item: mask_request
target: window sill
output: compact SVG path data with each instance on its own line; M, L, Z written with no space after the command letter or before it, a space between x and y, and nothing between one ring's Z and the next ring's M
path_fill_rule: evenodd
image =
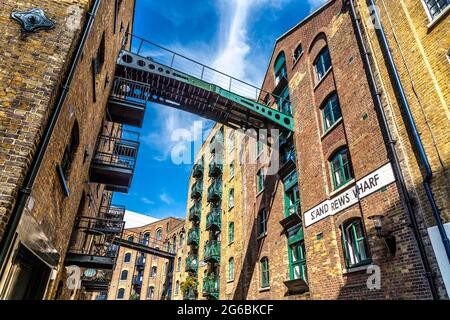
M340 193L352 186L353 186L355 182L355 178L353 178L347 182L343 185L341 186L337 189L332 192L331 192L329 196L332 197L335 195Z
M258 235L257 239L258 241L266 237L267 236L267 232L266 232L263 234Z
M227 283L231 283L234 282L234 278L232 279L227 280Z
M435 25L439 23L450 10L450 5L448 5L440 14L431 20L427 27L429 29L433 28Z
M327 77L330 72L331 74L331 72L333 68L334 67L330 67L325 73L321 79L316 83L313 90L316 91L316 90L320 85Z
M235 243L234 242L234 241L230 242L229 241L228 246L230 246Z
M264 191L264 189L260 190L258 193L257 191L256 197L260 196Z
M320 138L321 138L322 141L325 137L326 136L336 127L341 123L342 123L343 119L342 117L338 120L323 133Z
M263 292L268 291L270 290L270 286L266 287L259 288L259 292Z
M360 272L364 271L364 272L372 265L371 262L367 262L367 263L362 265L350 267L348 268L344 268L342 271L343 275Z

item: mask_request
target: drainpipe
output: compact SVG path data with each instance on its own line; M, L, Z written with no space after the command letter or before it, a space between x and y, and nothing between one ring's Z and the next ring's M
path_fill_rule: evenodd
M431 189L430 182L432 178L432 170L427 156L425 151L419 134L402 84L387 40L386 35L382 26L378 11L379 10L374 10L375 24L379 26L378 33L381 39L382 46L390 68L394 76L394 81L397 92L400 96L401 104L406 112L408 123L412 131L413 138L426 171L426 175L423 181L423 185L425 189L428 200L430 203L435 220L436 220L438 229L447 255L448 260L450 263L450 242L448 238L435 201L433 193ZM374 0L369 0L370 5L376 9Z
M414 236L417 242L419 251L425 270L425 275L429 284L433 299L438 299L438 295L436 287L433 280L433 275L422 238L421 237L417 221L412 207L399 161L395 148L395 142L389 129L380 94L378 92L373 71L369 61L369 52L365 46L360 24L356 12L353 0L349 0L351 8L351 12L356 28L356 34L363 52L363 62L367 70L369 83L376 98L376 107L381 120L381 125L382 129L387 136L389 152L391 156L394 171L400 186L400 193L406 208L407 213L411 224Z
M5 232L0 244L0 263L1 271L6 261L8 252L14 238L16 230L20 221L27 200L32 191L33 186L35 181L54 130L60 115L72 81L77 65L81 57L84 47L93 25L94 20L98 10L101 0L95 0L90 12L88 12L88 19L85 25L83 33L73 58L66 78L61 90L57 103L35 156L30 169L21 188L18 192L18 198L12 212L11 217L6 227Z

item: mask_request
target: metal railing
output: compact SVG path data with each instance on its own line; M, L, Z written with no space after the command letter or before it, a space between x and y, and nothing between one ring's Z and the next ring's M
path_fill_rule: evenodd
M198 268L198 257L192 253L188 255L185 261L185 271L188 272L190 271L197 272Z
M221 224L221 208L213 208L212 211L207 214L206 219L206 230L208 230L213 226L217 226L220 230Z
M219 277L215 275L211 275L206 277L203 279L203 287L202 289L203 295L214 296L212 297L218 298L219 292Z
M215 179L212 183L208 188L207 193L207 201L211 202L212 201L219 200L222 195L222 181Z
M198 202L196 202L189 210L189 215L188 217L190 221L199 220L201 215L201 204Z
M214 240L209 240L205 243L204 252L204 260L215 260L216 262L220 262L220 241Z
M173 254L176 253L171 245L167 242L161 239L154 238L150 237L145 233L132 231L127 229L124 233L123 239L134 244L139 245L147 246L147 247Z
M119 205L110 205L108 206L101 206L100 208L100 212L99 216L102 217L109 219L119 220L123 220L124 219L125 211L125 206Z
M145 107L147 101L151 98L150 86L143 83L115 76L110 95L110 97L115 98L120 100L124 100L141 105Z
M192 186L191 191L191 198L197 198L201 197L203 188L203 183L201 181L197 180Z
M281 97L273 94L249 83L238 79L206 65L159 45L138 36L129 33L125 35L131 39L131 46L130 51L133 53L187 74L209 83L216 85L224 89L241 96L256 101L261 104L265 105L263 98L267 95L274 98L268 101L267 105L285 100Z
M190 229L188 233L187 242L188 245L197 245L199 241L199 228L197 227Z

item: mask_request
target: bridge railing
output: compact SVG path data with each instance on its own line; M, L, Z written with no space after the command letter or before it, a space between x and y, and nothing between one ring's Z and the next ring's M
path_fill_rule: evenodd
M283 102L290 102L281 97L241 80L217 70L171 50L135 35L131 34L126 34L131 41L130 51L133 53L149 59L207 82L218 86L224 89L249 99L256 101L261 104L268 105L275 103L283 104Z
M175 254L176 252L173 247L173 245L168 242L161 239L153 238L146 235L146 233L131 231L133 230L124 230L123 239L127 241L137 245L141 245L168 253Z

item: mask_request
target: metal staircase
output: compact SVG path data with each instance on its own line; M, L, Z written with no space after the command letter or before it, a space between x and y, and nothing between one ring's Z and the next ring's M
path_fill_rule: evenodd
M131 45L129 50L123 49L119 54L111 98L114 105L130 105L137 113L144 108L147 102L154 102L189 112L234 128L255 129L265 129L278 128L285 131L293 131L294 123L292 117L277 110L266 105L261 101L280 101L281 98L265 92L258 88L178 54L172 51L133 35L127 34L131 39ZM116 111L115 117L120 118Z

